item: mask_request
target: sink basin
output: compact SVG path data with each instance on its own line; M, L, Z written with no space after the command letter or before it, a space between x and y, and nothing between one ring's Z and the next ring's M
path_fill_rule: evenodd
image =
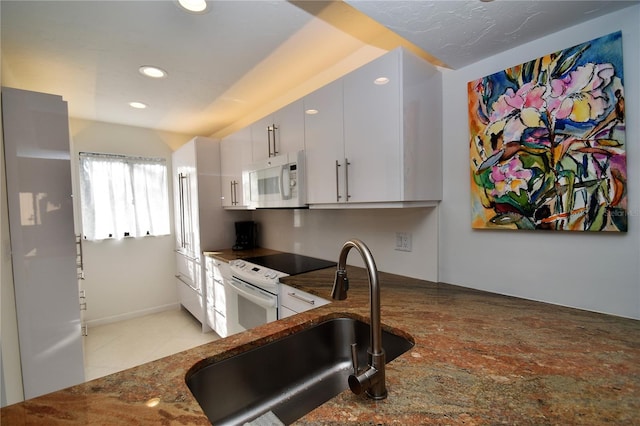
M186 383L211 422L216 425L237 425L253 420L270 411L284 423L289 424L348 388L348 376L352 373L351 344L357 343L358 366L366 366L370 335L368 324L352 318L335 318L227 359L187 372ZM382 341L388 363L415 345L405 338L383 330Z

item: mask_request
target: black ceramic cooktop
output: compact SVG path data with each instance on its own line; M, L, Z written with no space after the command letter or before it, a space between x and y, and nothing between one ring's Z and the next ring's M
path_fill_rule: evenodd
M333 262L311 257L289 253L280 253L276 254L253 257L242 259L245 261L277 271L286 273L290 275L294 275L326 268L336 266L336 262Z

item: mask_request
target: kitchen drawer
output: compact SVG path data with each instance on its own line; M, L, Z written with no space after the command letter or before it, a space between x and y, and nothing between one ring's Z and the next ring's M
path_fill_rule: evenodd
M297 313L303 312L329 303L331 303L327 300L284 284L280 284L280 295L279 293L280 310L285 312L288 309ZM282 319L284 316L280 315Z
M192 287L197 289L201 289L201 280L200 276L201 270L201 266L198 260L180 253L176 253L176 262L177 272L180 279Z
M225 315L226 313L226 295L225 288L224 284L220 281L215 280L213 283L214 289L214 304L215 310Z
M210 257L206 257L206 265L207 275L210 275L214 280L222 282L224 278L228 278L231 275L229 263L218 260Z
M222 313L212 307L208 307L207 312L207 323L219 336L223 337L227 337L229 333L228 330L226 316Z
M229 334L229 330L228 330L226 317L217 311L215 311L215 324L214 331L221 337L227 337Z
M204 320L203 298L201 293L179 279L176 279L180 302L192 315L202 323Z
M298 313L290 309L285 306L281 306L279 307L278 318L281 319L286 318L294 315Z

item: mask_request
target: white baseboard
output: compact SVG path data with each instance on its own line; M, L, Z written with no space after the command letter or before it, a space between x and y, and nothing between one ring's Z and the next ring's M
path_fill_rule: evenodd
M103 318L86 321L85 323L89 328L121 321L135 318L151 314L168 310L176 309L180 309L180 303L174 303L170 304L164 305L127 313Z

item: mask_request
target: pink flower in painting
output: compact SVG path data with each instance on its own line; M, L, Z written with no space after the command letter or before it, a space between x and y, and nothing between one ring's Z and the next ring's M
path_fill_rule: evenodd
M547 110L557 119L569 119L575 122L586 122L597 118L605 114L610 101L603 91L611 84L615 71L611 64L597 64L590 63L579 67L561 79L555 79L551 81L550 86L551 90L547 97Z
M589 63L579 67L562 78L551 80L547 86L531 82L524 84L515 92L511 87L505 91L492 106L491 121L486 130L487 135L496 134L502 131L505 142L521 140L522 135L528 128L543 127L548 126L542 118L547 112L551 119L551 133L556 120L569 119L575 122L585 122L596 119L604 115L611 103L604 91L612 84L615 71L611 64L597 64Z
M501 130L505 141L518 141L527 128L544 126L540 116L540 111L544 109L545 105L545 101L544 96L546 91L545 87L530 82L523 85L515 92L512 88L507 89L492 106L492 112L490 118L491 123L487 128L487 134L498 134Z
M521 190L527 190L527 183L531 178L533 174L531 170L523 168L523 164L517 155L506 162L493 167L490 176L490 180L494 183L495 187L492 191L493 196L499 197L511 192L517 193Z

